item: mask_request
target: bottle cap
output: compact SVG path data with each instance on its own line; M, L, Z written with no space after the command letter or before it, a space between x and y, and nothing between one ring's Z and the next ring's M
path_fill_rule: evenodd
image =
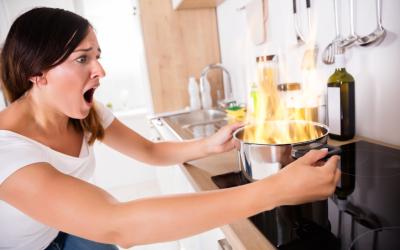
M335 57L335 66L337 69L344 68L345 68L345 58L344 54L336 54Z

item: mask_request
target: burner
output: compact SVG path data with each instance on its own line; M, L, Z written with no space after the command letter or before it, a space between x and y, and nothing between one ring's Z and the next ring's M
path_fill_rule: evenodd
M339 242L335 235L330 230L330 223L328 219L328 204L326 200L294 206L284 206L278 207L270 211L266 211L255 215L249 218L252 223L280 250L288 250L293 249L300 250L304 249L311 250L318 249L335 250L339 249ZM222 175L214 176L211 178L219 188L227 188L242 185L249 183L241 172L233 172Z
M341 162L345 162L341 166L342 174L355 175L359 177L366 177L371 178L400 176L400 157L399 150L363 141L360 141L344 145L340 147L342 151L341 156Z

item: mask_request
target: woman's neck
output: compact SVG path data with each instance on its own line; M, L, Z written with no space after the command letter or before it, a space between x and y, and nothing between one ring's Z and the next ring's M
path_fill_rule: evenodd
M24 115L28 120L35 128L35 129L45 133L65 133L69 128L69 118L64 114L60 112L54 107L45 102L40 100L37 96L32 95L28 93L16 101L16 105L21 105Z

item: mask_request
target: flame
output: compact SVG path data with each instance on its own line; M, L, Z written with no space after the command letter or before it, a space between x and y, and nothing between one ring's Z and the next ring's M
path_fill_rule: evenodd
M264 144L290 144L312 140L318 138L324 134L321 128L314 123L309 121L316 121L317 117L317 109L315 104L313 108L305 108L305 102L311 99L315 100L310 93L309 89L313 89L312 86L305 85L306 92L302 94L298 100L298 103L294 103L289 107L283 98L277 87L278 75L278 71L276 66L270 65L262 62L258 64L257 74L258 86L257 98L254 100L253 107L247 109L254 111L246 116L246 120L250 125L245 128L243 139L246 142Z
M308 122L304 120L278 120L274 121L267 121L261 124L258 124L251 126L246 127L244 134L244 141L249 143L266 144L291 144L309 141L318 138L323 135L324 132L321 127L317 126L314 122Z

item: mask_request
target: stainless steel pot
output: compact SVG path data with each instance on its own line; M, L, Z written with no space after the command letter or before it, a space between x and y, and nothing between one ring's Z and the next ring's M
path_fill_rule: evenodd
M279 144L269 143L261 143L245 141L244 137L245 130L250 129L250 130L255 129L255 125L250 125L237 129L233 134L238 152L239 163L244 176L250 181L259 180L275 173L280 169L293 161L306 152L312 149L319 149L326 146L328 137L327 137L329 130L326 125L309 121L300 121L294 120L292 121L268 121L265 123L274 123L273 126L279 126L284 125L289 127L299 125L299 123L315 128L319 135L318 137L307 140Z

